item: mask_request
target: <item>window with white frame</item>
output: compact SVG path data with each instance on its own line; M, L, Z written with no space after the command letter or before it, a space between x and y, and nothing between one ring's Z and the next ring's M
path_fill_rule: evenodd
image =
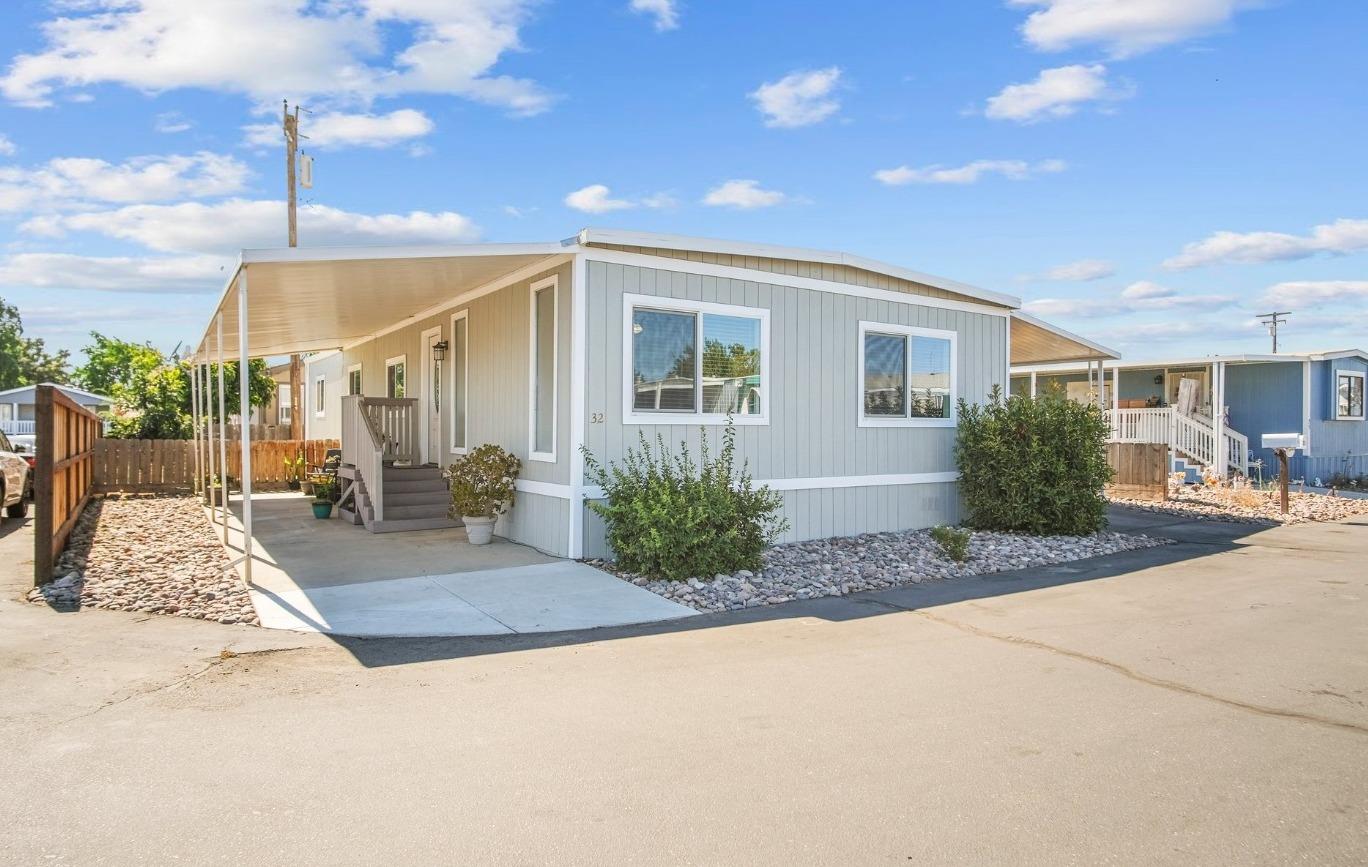
M468 338L467 325L468 311L461 311L453 315L451 323L451 364L452 400L451 451L462 455L467 452L468 420L467 412L468 398Z
M1336 371L1336 420L1365 420L1365 375L1362 371Z
M279 383L277 387L277 393L278 413L277 424L283 425L289 424L291 420L292 404L292 397L290 384L286 383Z
M326 378L322 375L315 376L314 389L314 411L315 417L325 417Z
M859 328L859 426L951 426L955 425L956 359L956 333L951 331L861 321Z
M530 416L529 420L530 456L533 460L555 461L558 322L558 278L552 277L531 284L530 347L530 381L529 386Z
M386 397L391 398L404 398L406 393L406 356L397 356L386 360Z
M737 424L766 423L768 416L768 311L763 309L677 299L630 295L625 298L624 317L629 331L624 338L628 382L623 415L629 423L672 423L686 421L720 422L730 415Z
M362 367L359 363L347 367L347 395L362 395Z

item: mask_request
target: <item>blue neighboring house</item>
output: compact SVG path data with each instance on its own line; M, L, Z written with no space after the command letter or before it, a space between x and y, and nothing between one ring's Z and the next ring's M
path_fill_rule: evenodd
M1358 348L1326 352L1230 355L1155 361L1106 361L1099 395L1097 369L1081 365L1026 365L1012 368L1011 391L1022 394L1058 388L1077 401L1098 401L1110 410L1114 441L1167 443L1174 452L1176 469L1218 465L1223 451L1226 459L1220 470L1267 478L1277 473L1274 453L1259 446L1264 433L1300 433L1305 447L1290 460L1292 477L1313 484L1368 476L1368 423L1365 419L1365 382L1368 378L1368 354ZM1183 391L1187 402L1180 406Z

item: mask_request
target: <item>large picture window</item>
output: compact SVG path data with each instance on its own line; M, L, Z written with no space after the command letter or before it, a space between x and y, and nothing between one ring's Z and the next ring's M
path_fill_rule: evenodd
M1338 371L1336 377L1336 420L1365 420L1365 373L1353 371Z
M762 309L646 296L626 296L624 304L627 383L623 415L628 423L720 422L730 415L737 424L767 423L768 409L767 343L768 339L768 311Z
M956 373L955 368L956 332L862 321L859 327L860 356L859 373L859 425L864 426L953 426L955 422Z

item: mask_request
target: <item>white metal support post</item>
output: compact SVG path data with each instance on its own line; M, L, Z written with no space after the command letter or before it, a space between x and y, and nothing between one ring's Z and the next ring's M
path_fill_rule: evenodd
M1030 373L1030 394L1033 399L1037 396L1037 373L1033 369Z
M217 315L216 334L216 347L218 366L217 374L218 396L219 430L218 442L219 446L220 514L222 526L223 543L227 546L228 540L227 474L226 415L223 332L223 317L221 312Z
M1119 368L1114 366L1112 370L1112 396L1111 405L1113 412L1113 418L1119 407Z
M1225 362L1214 362L1213 367L1212 403L1213 433L1213 454L1216 465L1216 470L1223 479L1226 475L1228 466L1228 456L1225 449L1224 439L1225 431L1224 408L1225 403L1224 386Z
M210 386L210 367L207 361L202 365L201 397L202 403L201 418L204 429L203 434L205 446L206 468L206 482L204 488L207 502L210 508L210 521L216 520L215 514L214 489L217 465L216 459ZM208 347L206 342L206 358L209 358Z
M250 586L252 579L252 552L253 540L252 509L252 474L250 426L247 422L250 416L249 339L248 326L248 278L246 266L239 273L238 282L239 385L239 414L242 421L240 438L241 452L241 473L243 540L243 574L246 584Z
M577 254L571 262L571 378L570 401L571 448L569 457L570 467L570 494L567 551L568 558L576 559L582 556L584 530L583 521L585 507L583 494L584 482L584 456L581 450L587 438L586 411L587 334L587 258Z
M192 444L194 452L194 479L192 485L192 492L196 495L200 495L201 477L201 460L199 422L199 368L198 361L193 361L191 368L191 381L190 385L192 409Z

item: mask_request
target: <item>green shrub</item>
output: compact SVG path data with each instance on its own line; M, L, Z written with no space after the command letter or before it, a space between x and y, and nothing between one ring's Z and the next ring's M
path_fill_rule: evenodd
M941 525L931 528L930 535L937 543L946 557L954 562L961 563L967 561L969 554L968 550L971 534L968 530Z
M626 452L620 464L605 468L584 448L587 480L603 488L604 500L587 503L605 521L608 541L622 570L633 573L676 580L760 568L762 551L789 525L777 515L782 503L781 496L765 487L755 488L744 462L739 471L734 467L735 429L729 423L723 434L723 448L713 457L705 429L702 439L700 459L696 464L682 442L678 454L670 454L659 434L654 449L642 433L639 447Z
M486 443L460 457L449 466L445 474L449 482L450 494L449 517L456 520L466 517L495 517L503 513L515 503L515 484L521 468L521 460L499 446Z
M1109 427L1103 412L1094 405L1077 403L1056 392L1037 397L1015 395L1003 400L1000 388L995 388L987 404L970 405L961 399L955 455L961 476L960 488L968 513L968 526L979 529L1046 534L1086 535L1106 527L1106 499L1102 490L1113 474L1105 456Z

